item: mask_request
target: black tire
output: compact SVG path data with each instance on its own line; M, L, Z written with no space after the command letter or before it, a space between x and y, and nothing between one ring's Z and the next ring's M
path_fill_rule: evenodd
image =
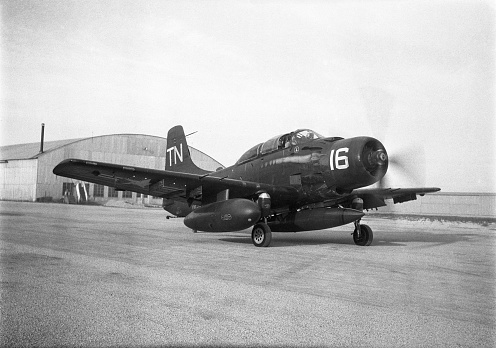
M272 237L272 233L269 226L267 224L263 223L258 223L253 227L252 234L252 241L255 246L260 247L268 247L271 242Z
M353 236L354 243L357 245L364 246L370 246L373 240L373 233L371 228L367 225L361 224L360 227L361 231L360 236L360 238L358 238L358 234L356 230L354 231Z

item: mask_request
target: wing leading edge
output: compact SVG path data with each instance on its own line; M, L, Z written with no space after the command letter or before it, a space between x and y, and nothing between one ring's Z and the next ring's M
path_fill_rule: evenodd
M108 186L120 190L131 191L166 198L174 198L179 197L187 199L192 197L202 186L206 186L209 195L216 195L224 190L229 189L229 198L235 198L250 197L261 191L267 192L279 200L288 202L298 196L297 191L291 187L283 187L240 180L223 177L215 177L214 173L198 174L143 168L77 159L67 159L58 164L53 170L53 174ZM212 200L207 198L203 192L203 200Z
M364 209L371 209L386 206L385 199L392 199L395 204L417 199L417 195L423 196L428 193L432 193L440 191L440 188L432 187L422 187L418 188L367 188L354 190L350 196L357 197L363 199Z

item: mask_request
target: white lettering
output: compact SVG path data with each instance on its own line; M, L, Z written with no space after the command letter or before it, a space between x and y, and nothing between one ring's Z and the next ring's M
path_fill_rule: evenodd
M338 169L340 170L349 168L349 163L348 156L346 155L341 155L341 153L348 153L349 149L350 148L341 148L337 150L331 150L330 157L330 168L331 170Z
M345 155L341 156L340 157L340 153L343 152L347 153L349 150L349 148L341 148L336 151L336 155L335 159L336 169L346 169L349 167L348 158L349 157ZM341 161L345 161L344 162L343 164L338 163Z
M172 166L172 152L173 148L170 148L165 151L169 154L169 162L168 160L169 166Z
M182 142L180 145L180 149L178 150L176 146L169 148L165 151L168 153L169 159L169 165L172 166L172 156L174 152L174 164L178 164L177 163L179 159L179 162L183 162L183 151Z
M182 142L180 145L180 153L177 148L178 147L174 147L175 153L175 164L177 164L176 159L177 157L181 163L182 161L183 163L183 153Z

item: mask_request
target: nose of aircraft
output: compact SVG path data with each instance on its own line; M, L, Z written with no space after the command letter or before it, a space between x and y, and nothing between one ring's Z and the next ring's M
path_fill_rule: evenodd
M389 161L389 157L383 144L378 140L371 137L364 137L363 136L334 141L330 150L330 169L327 173L326 184L331 187L335 187L337 192L351 192L353 189L370 185L375 183L380 180L386 173Z
M367 142L363 148L362 154L363 162L364 166L369 173L374 176L384 175L387 170L389 158L387 153L383 145L377 139L372 139Z
M380 149L376 151L371 151L368 155L367 159L369 167L384 166L388 160L388 158L387 154L384 149Z

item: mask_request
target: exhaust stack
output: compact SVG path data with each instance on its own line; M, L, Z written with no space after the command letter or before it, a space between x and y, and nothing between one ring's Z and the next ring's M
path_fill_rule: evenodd
M45 125L43 122L41 125L41 136L40 149L40 153L43 153L44 149L44 131Z

